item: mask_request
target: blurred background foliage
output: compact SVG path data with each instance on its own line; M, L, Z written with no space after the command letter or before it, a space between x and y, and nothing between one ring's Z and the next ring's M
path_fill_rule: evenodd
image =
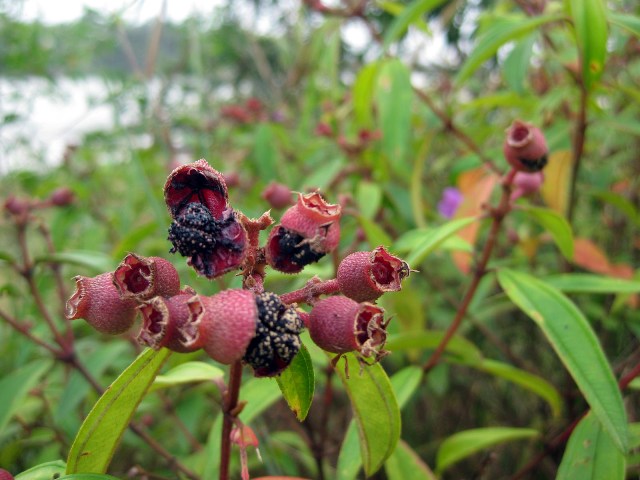
M445 221L436 208L445 186L459 187L474 213L494 197L474 189L483 183L477 173L487 158L505 172L501 149L505 128L518 117L544 129L553 158L571 160L581 95L579 53L572 27L562 15L562 1L527 0L330 2L324 13L316 1L227 1L207 14L176 23L161 16L142 24L127 23L121 15L86 9L82 17L65 25L21 20L14 2L0 1L0 132L11 132L2 138L0 165L1 198L45 199L61 186L72 190L76 200L64 207L39 210L26 231L37 288L57 324L63 325L63 299L70 295L73 274L93 275L113 268L128 251L171 258L184 281L206 295L240 282L232 276L211 283L195 276L182 259L168 254L168 218L161 192L171 168L203 157L228 177L232 205L255 218L270 207L260 195L272 180L298 191L321 189L328 199L345 205L340 251L293 278L270 272L265 287L280 293L302 286L313 274L331 279L336 262L350 251L384 245L400 255L411 251L422 234ZM606 64L587 104L588 128L575 196L570 196L571 164L560 163L548 170L544 192L522 202L554 208L569 219L577 242L572 269L637 279L640 260L640 49L637 2L606 2L610 9ZM430 373L403 410L402 439L432 468L439 443L455 432L481 426L531 427L552 434L583 411L586 404L539 331L505 299L490 277L485 278L461 333L488 358L506 362L545 378L561 394L563 411L554 417L543 399L499 377L447 360ZM35 365L47 354L0 322L0 372L11 372L31 366L35 376L28 393L0 434L0 466L18 472L46 461L64 459L78 427L97 397L86 382L63 363ZM450 252L471 252L486 234L483 228L442 246L419 265L401 292L386 295L382 303L393 318L390 329L395 334L446 329L466 287L470 265ZM338 387L328 419L314 406L306 423L298 424L283 402L251 423L260 438L263 463L252 465L253 471L319 478L315 437L326 419L325 476L332 478L350 413L346 396ZM201 470L219 393L211 384L176 387L145 399L136 417L178 458ZM621 295L575 297L597 332L616 373L638 356L640 320L636 299ZM568 268L546 232L517 211L508 221L493 263L545 275ZM46 340L51 336L29 286L10 266L23 257L9 214L0 220L0 310L31 325L32 333ZM56 100L47 120L55 125L57 112L76 93L83 92L88 110L104 108L106 124L83 128L53 153L29 125L41 97ZM135 342L100 337L82 322L73 322L77 355L105 386L140 352ZM539 440L507 443L449 468L444 478L507 478L540 449ZM170 477L166 462L129 432L109 471L122 478L133 467ZM408 365L423 365L430 348L399 349L382 362L390 376ZM515 33L508 29L543 14L560 18ZM561 457L551 455L542 462L538 478L552 478ZM481 57L477 53L491 35L506 39ZM201 356L172 356L172 366ZM408 9L420 3L433 5L410 16ZM626 399L634 421L637 394ZM64 277L65 292L57 291L55 275ZM42 233L42 224L50 231L50 243ZM326 376L318 375L320 393Z

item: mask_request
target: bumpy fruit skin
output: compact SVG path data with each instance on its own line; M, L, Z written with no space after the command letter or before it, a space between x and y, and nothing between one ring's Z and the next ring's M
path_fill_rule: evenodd
M284 273L298 273L307 265L317 261L327 253L335 249L339 243L341 206L327 203L318 192L314 192L306 195L299 194L297 202L284 213L279 224L270 232L265 249L267 263L273 268Z
M329 352L341 354L354 351L365 357L375 356L377 360L388 353L383 349L387 334L386 329L387 323L384 319L384 309L376 305L366 302L359 303L347 297L339 295L326 298L315 304L309 316L308 325L311 338L319 347Z
M165 200L173 220L169 230L169 239L173 246L171 253L178 252L187 258L187 263L195 269L198 274L210 278L215 278L240 267L245 258L248 245L247 231L239 220L238 215L228 204L228 195L227 188L223 175L209 166L205 160L201 159L194 163L176 168L169 176L165 185Z
M299 334L303 327L302 322L294 309L283 304L277 295L267 292L257 295L250 290L229 289L208 297L196 295L187 302L191 317L187 324L197 326L198 335L186 343L190 347L201 346L210 357L223 364L230 364L240 360L252 366L257 377L278 375L289 365L299 350L301 344Z
M371 251L365 251L352 253L343 259L338 268L337 279L342 294L358 302L372 302L379 298L384 292L400 291L402 280L408 276L410 272L408 264L399 258L389 253L382 245Z
M176 295L180 289L180 280L177 270L170 262L160 257L143 257L133 253L129 253L114 271L113 281L122 299L146 300L156 296L163 296L168 297Z
M93 327L100 332L113 335L124 333L132 327L136 314L136 301L129 299L121 299L119 293L112 280L112 272L107 272L92 278L81 276L74 277L76 284L76 290L65 304L65 315L68 320L83 318Z
M544 181L544 173L541 171L532 173L524 172L517 172L513 180L513 190L510 199L513 201L522 196L530 196L539 191Z
M190 313L187 303L194 295L190 293L185 293L168 298L157 296L149 300L138 307L143 319L143 323L137 338L139 342L156 350L165 347L176 352L185 353L197 350L195 346L186 347L187 342L196 335L198 328L189 323L191 319Z
M0 480L14 480L14 479L13 475L6 470L0 468Z
M223 175L208 164L206 160L201 159L193 163L177 167L169 175L164 187L164 198L172 218L176 218L189 203L199 203L204 205L215 219L219 219L224 211L228 206L228 191Z
M542 170L547 163L548 149L545 138L541 130L530 124L517 120L509 127L503 146L503 152L506 159L511 166L518 171L529 172L537 172Z

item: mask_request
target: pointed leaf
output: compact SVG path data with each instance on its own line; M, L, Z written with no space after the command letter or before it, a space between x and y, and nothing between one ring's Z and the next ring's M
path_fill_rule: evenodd
M102 252L94 251L63 251L39 256L34 260L37 262L48 262L68 264L87 268L97 273L109 271L114 269L116 263L111 256L106 255Z
M403 168L408 150L410 133L413 98L413 92L410 80L410 74L408 69L401 61L393 59L385 62L381 67L377 76L376 92L375 96L379 111L380 124L382 132L382 149L388 160L394 167Z
M50 480L58 478L65 473L66 463L62 460L57 460L55 461L47 462L33 467L15 476L15 480Z
M118 477L111 476L106 474L84 473L65 475L61 477L56 477L57 480L119 480Z
M380 245L391 245L393 241L389 235L385 232L379 224L362 216L357 216L358 220L366 236L368 242L372 249Z
M47 360L36 360L14 371L3 377L0 381L0 432L2 432L17 409L23 402L28 393L37 383L40 378L51 366L51 361Z
M313 399L315 383L314 372L311 357L306 347L302 345L299 352L294 358L289 367L276 379L285 400L300 422L306 418Z
M612 277L598 275L579 273L572 274L559 274L543 278L544 282L563 292L574 293L599 293L603 294L618 293L640 293L640 281L636 280L628 280Z
M604 69L607 50L606 46L608 34L607 19L607 10L603 0L568 0L567 5L573 22L582 65L582 77L587 90L591 90L593 84L601 75Z
M414 349L436 349L444 337L445 333L441 331L422 331L420 332L410 332L390 335L386 343L386 348L393 352ZM482 355L479 349L471 342L460 336L454 336L447 345L445 352L458 360L472 364L482 360Z
M427 12L436 8L442 4L446 0L415 0L410 4L402 9L401 13L396 17L388 28L384 36L383 48L386 49L394 42L404 35L409 25L419 20Z
M541 188L541 194L543 199L547 206L563 216L567 215L572 171L572 165L573 161L571 152L567 150L563 150L552 153L549 157L549 161L544 171L545 179Z
M551 234L556 244L565 258L572 260L574 253L574 243L572 230L570 225L564 217L550 209L534 207L523 207L523 211L527 213L539 224L547 231Z
M106 472L117 446L137 407L155 378L159 370L172 352L166 349L157 351L146 349L138 357L111 385L97 402L83 423L68 454L66 474L87 472L98 473Z
M413 449L404 441L400 440L396 449L392 455L385 464L385 471L389 480L437 480L436 476L427 465Z
M353 86L353 105L355 120L361 128L370 128L373 124L373 98L374 94L376 77L380 66L380 62L375 62L367 65L360 69Z
M562 409L562 397L553 385L548 382L543 378L512 366L501 362L487 359L483 359L480 363L470 364L470 366L504 379L516 384L534 393L544 399L549 404L553 417L558 417Z
M359 181L356 192L356 200L361 216L369 220L373 220L374 216L379 210L382 198L382 190L379 184L367 181Z
M456 83L460 85L473 74L474 71L483 63L490 58L495 55L499 48L508 42L520 38L530 32L544 24L560 20L564 16L557 14L551 14L532 17L516 16L494 18L489 26L477 40L475 47L463 65L456 78Z
M435 229L427 231L418 246L411 251L406 260L410 266L415 267L422 263L427 256L441 245L447 239L474 222L478 220L475 216L453 220L448 222Z
M355 480L362 465L362 458L359 447L357 426L354 420L352 420L346 433L342 443L338 459L338 464L336 470L336 476L337 480ZM401 370L392 376L390 380L394 392L400 409L404 407L413 394L419 386L423 376L423 371L420 367L414 366L410 366Z
M192 361L183 363L169 370L165 373L156 377L148 392L152 392L164 388L187 383L208 382L212 382L217 379L221 379L225 373L219 368L206 362L198 361Z
M603 430L600 423L595 415L589 413L579 423L571 435L557 473L556 480L598 480L602 479L613 480L622 480L626 479L625 464L626 460L624 455L613 442L607 432Z
M540 433L535 429L500 427L493 427L491 428L482 428L469 430L457 433L444 440L438 450L436 458L436 471L440 473L455 463L475 453L498 444L507 442L535 437Z
M612 267L606 254L604 251L589 239L583 238L575 238L574 243L575 252L574 253L573 263L587 270L598 273L607 274L611 273Z
M640 38L640 17L635 15L621 13L610 11L608 11L608 18L611 23L628 31L634 35Z
M532 319L543 332L574 380L595 414L621 451L626 451L628 440L626 415L617 383L604 353L592 328L580 310L563 294L549 285L525 273L505 269L498 271L498 279L503 289L510 299Z
M346 378L345 369L338 364L336 371L340 378L350 399L359 436L362 461L366 475L370 476L382 467L387 458L393 453L400 435L400 411L388 377L379 363L362 367L353 354L346 354L343 359L348 363L350 377Z

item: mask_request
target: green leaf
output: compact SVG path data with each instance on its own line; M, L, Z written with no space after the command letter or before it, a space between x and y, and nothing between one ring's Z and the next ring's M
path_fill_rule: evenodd
M620 392L605 355L592 328L580 310L564 295L549 285L525 273L505 269L498 271L498 279L503 289L510 299L532 319L543 332L572 377L596 416L613 439L618 448L623 452L627 450L628 437L626 416Z
M354 116L357 123L361 128L371 128L373 124L373 99L375 88L375 83L380 64L381 63L375 62L365 66L359 71L353 86L353 102Z
M92 387L87 381L85 377L77 371L73 371L67 381L54 412L54 418L58 424L70 432L74 432L78 429L80 421L77 415L78 407L91 391ZM115 359L121 356L128 350L128 346L124 343L118 342L111 342L104 344L100 344L89 356L85 356L79 353L79 360L84 363L91 374L95 378L100 378L107 368L112 365Z
M519 41L504 61L503 69L503 76L510 89L521 96L525 95L525 89L524 85L529 69L533 47L538 35L530 34Z
M310 355L306 347L302 345L298 353L287 369L284 370L280 376L276 378L279 387L287 403L296 416L299 421L303 421L306 417L310 408L313 399L315 383L314 371Z
M443 242L468 225L478 220L476 217L467 217L450 221L437 228L427 231L420 244L411 251L406 260L409 265L414 267L422 263L426 257L443 243Z
M67 461L67 474L88 472L99 473L105 473L124 432L127 427L137 407L162 366L172 352L164 348L158 351L146 349L137 358L111 385L97 402L83 423L71 447Z
M632 202L622 195L614 192L601 190L591 193L597 198L601 199L601 200L610 204L615 207L638 226L640 226L640 214ZM630 123L625 123L623 127L629 127ZM613 122L612 125L616 125Z
M366 236L368 242L371 248L374 248L380 245L389 246L393 242L390 236L384 231L380 225L362 216L357 216L358 220Z
M640 281L636 280L629 280L592 274L580 273L574 273L570 274L559 274L542 278L544 282L561 291L571 293L598 293L602 294L621 293L636 293L640 292Z
M342 443L338 459L336 474L337 480L355 480L362 465L362 457L360 451L358 439L358 433L355 421L352 420L348 428ZM423 375L423 370L417 366L408 366L394 374L390 380L394 392L400 409L402 409L420 385Z
M640 38L640 17L634 15L614 12L612 11L608 11L608 18L611 23L628 31L634 35Z
M462 68L459 72L456 78L456 83L460 85L473 74L473 73L480 65L493 56L494 56L500 47L510 41L518 39L544 24L563 19L563 15L557 14L550 14L531 17L517 16L503 17L499 17L492 20L489 27L486 30L478 39L475 48L466 60Z
M97 273L113 270L116 264L112 257L107 255L102 252L94 251L66 251L38 256L35 260L37 262L46 262L61 263L84 267Z
M37 383L40 378L51 366L51 361L47 360L36 360L14 371L3 377L0 381L0 432L2 432L15 412L23 402L28 393Z
M467 430L454 434L443 441L438 450L436 458L436 471L440 473L457 462L479 451L501 443L530 438L537 436L539 433L536 429L501 427L492 427Z
M602 425L594 415L589 412L580 422L572 433L569 440L556 476L556 480L598 480L602 479L613 480L622 480L626 479L625 464L625 456L612 441L611 437L602 429Z
M547 231L551 234L556 244L565 258L572 260L574 252L574 246L573 235L571 227L567 220L561 215L555 211L550 209L535 207L523 207L522 209Z
M356 200L358 207L361 216L369 220L373 220L380 207L382 198L382 190L379 184L367 181L359 181L356 192Z
M385 471L389 480L437 480L436 476L415 451L404 441L400 440L394 452L389 458L385 464Z
M577 44L581 57L583 81L586 89L591 91L593 83L597 81L603 72L606 59L607 49L606 45L608 34L606 6L602 0L567 0L568 12L572 19L576 35Z
M424 372L423 369L417 366L408 366L395 373L390 380L399 408L402 410L419 386L422 380Z
M443 339L445 332L439 331L421 331L419 332L410 332L390 335L386 343L386 348L393 352L414 349L435 349ZM471 364L476 363L482 360L482 355L479 349L471 342L460 336L454 336L447 345L445 352L460 361Z
M15 476L15 480L50 480L57 478L65 472L66 464L63 460L57 460L55 461L47 462L33 467Z
M393 453L400 435L400 411L388 377L379 363L367 366L361 369L361 365L353 354L348 354L343 357L348 364L349 378L346 377L345 369L338 364L336 371L340 377L350 399L359 436L362 461L366 475L370 476L382 467L387 458Z
M405 161L410 143L411 116L413 103L413 92L408 68L396 59L387 61L381 66L377 77L375 98L377 102L382 133L382 149L388 160L396 168L402 169L406 167Z
M258 173L261 179L267 182L274 179L278 170L278 154L275 143L275 139L271 127L265 123L261 123L258 127L255 136L255 143L251 158Z
M191 361L180 364L169 370L164 374L157 376L148 391L151 392L164 388L187 383L212 382L217 379L221 379L225 373L219 368L206 362L198 361Z
M543 378L512 366L501 362L487 359L483 359L480 363L473 364L469 364L469 366L502 378L518 385L536 394L545 400L551 408L553 417L558 417L562 410L562 398L556 388Z
M401 13L396 17L388 28L384 36L383 48L386 50L389 46L403 36L410 24L416 22L426 13L440 6L446 0L415 0L410 4L402 9Z

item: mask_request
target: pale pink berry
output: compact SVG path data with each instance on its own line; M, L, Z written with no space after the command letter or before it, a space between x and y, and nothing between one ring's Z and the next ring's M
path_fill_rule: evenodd
M129 253L114 271L113 278L114 283L120 294L121 298L126 299L132 298L140 301L149 299L156 296L162 296L169 297L177 294L180 289L180 280L177 270L170 262L160 257L143 257L133 253Z
M292 196L292 192L286 185L276 182L270 182L262 193L262 198L266 200L272 208L281 209L289 206L293 204Z
M508 128L503 147L503 152L506 159L511 166L518 171L531 172L536 172L542 170L547 163L548 147L544 135L540 129L528 123L517 120Z
M133 325L136 314L136 301L129 299L121 299L119 294L112 280L112 272L107 272L91 278L82 276L73 277L76 282L76 290L65 304L65 316L68 320L83 318L93 327L100 332L114 335L124 333Z
M192 316L187 325L197 326L198 335L191 339L191 346L201 346L210 357L223 364L230 364L241 360L252 366L257 377L278 375L288 366L297 353L301 345L299 335L303 325L294 308L284 305L278 296L269 292L256 294L248 290L231 289L223 291L209 297L196 295L187 302Z
M372 251L356 252L345 257L339 265L337 276L338 283L342 294L358 302L373 302L386 292L400 291L402 280L408 276L410 272L409 266L400 258L390 254L384 247L380 246Z
M544 182L544 174L542 171L530 173L520 171L515 174L512 185L513 185L513 190L510 197L512 201L522 196L530 196L538 192Z
M316 303L310 313L308 320L308 326L311 338L319 347L329 352L341 354L354 351L365 357L375 356L376 360L382 357L387 353L383 348L387 337L386 327L388 322L384 321L384 308L367 302L360 303L341 295L326 298Z

